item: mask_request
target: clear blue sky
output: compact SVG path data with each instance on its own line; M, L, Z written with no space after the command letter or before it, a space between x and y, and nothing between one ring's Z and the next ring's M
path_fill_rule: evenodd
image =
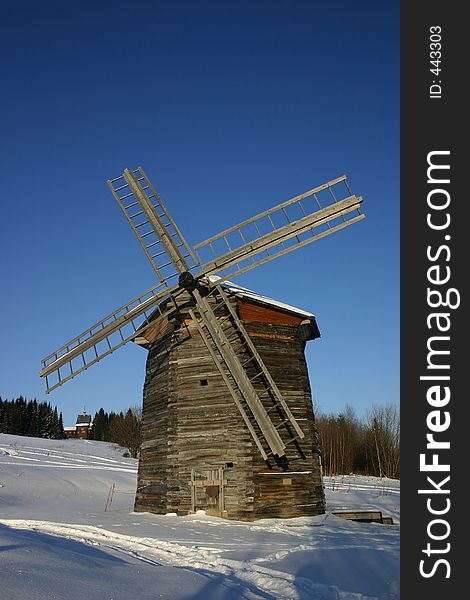
M361 417L370 405L399 402L399 3L288 1L56 1L13 1L3 6L0 33L2 73L0 151L2 178L0 333L0 394L4 399L21 395L49 401L63 412L65 424L71 424L84 406L93 413L100 407L116 411L141 403L146 351L130 344L46 397L39 373L41 358L154 283L154 274L104 182L128 167L143 166L190 244L194 244L256 213L344 173L356 195L363 195L366 220L237 278L239 284L315 313L323 337L308 344L307 356L314 400L323 412L338 412L349 402Z

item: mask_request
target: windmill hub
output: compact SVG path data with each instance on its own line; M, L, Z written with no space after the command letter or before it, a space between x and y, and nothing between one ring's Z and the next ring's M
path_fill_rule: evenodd
M180 274L179 279L179 284L180 286L188 291L192 291L196 288L197 284L196 280L193 276L189 271L185 271Z

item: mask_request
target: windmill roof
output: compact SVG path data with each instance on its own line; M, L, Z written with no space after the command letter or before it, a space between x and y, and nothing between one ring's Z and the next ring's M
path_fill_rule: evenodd
M321 336L314 314L255 292L252 290L237 285L230 281L220 281L220 285L230 293L243 300L254 303L275 311L287 313L300 320L301 331L300 336L303 341L315 339ZM155 339L155 331L150 334L151 338L146 333L140 333L132 339L135 343L144 347L148 347L150 339ZM147 324L152 328L152 320L154 315L159 316L156 310L141 327L141 332ZM209 283L217 283L221 278L217 276L208 276ZM155 323L159 322L157 317Z
M254 300L263 304L289 312L290 312L299 316L303 316L308 319L315 318L314 314L282 302L273 299L238 285L230 281L225 281L221 283L221 285L236 295L240 297ZM209 279L212 283L216 283L220 278L216 276L210 276Z

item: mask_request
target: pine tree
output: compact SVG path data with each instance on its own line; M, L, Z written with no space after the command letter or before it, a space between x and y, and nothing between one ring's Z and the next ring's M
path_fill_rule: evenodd
M27 435L31 437L38 437L38 404L35 398L31 403L30 419L29 424L28 431Z
M0 433L7 433L9 428L11 409L11 405L6 399L3 403L2 415L2 419L0 423Z
M20 419L20 426L18 434L21 435L26 435L28 428L28 421L27 404L26 400L21 395L18 400Z
M53 439L59 439L61 438L61 434L59 424L59 419L58 415L57 408L55 407L53 412L51 412L51 421L50 438Z
M7 433L15 435L22 435L34 437L49 437L60 438L65 437L62 418L62 414L58 416L57 406L53 410L50 403L38 403L36 399L28 401L21 396L12 401L4 400L0 397L0 433Z
M132 457L137 457L141 442L141 419L140 412L136 409L129 408L125 415L122 412L118 415L114 414L112 420L110 420L109 434L109 440L122 446L128 448Z
M59 418L59 422L60 438L63 439L66 437L63 423L63 419L62 412L60 412Z
M7 433L15 435L21 435L21 428L22 424L21 413L21 406L18 400L13 401L11 405L10 412L10 416L8 428Z
M95 415L92 426L90 434L90 439L100 441L104 441L106 434L108 416L105 412L103 408L100 409Z
M37 407L37 437L44 437L43 433L44 427L44 403L40 402Z

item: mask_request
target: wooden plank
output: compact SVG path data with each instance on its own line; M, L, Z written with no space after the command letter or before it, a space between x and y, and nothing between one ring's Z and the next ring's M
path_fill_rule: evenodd
M381 511L373 510L367 511L333 511L332 514L341 518L348 520L363 522L382 522L383 518Z
M246 323L252 321L259 323L261 322L273 324L286 324L299 325L303 318L288 313L283 311L274 309L254 303L246 299L237 298L238 309L241 320Z
M190 485L196 487L219 486L226 486L227 484L227 480L225 479L210 479L206 480L201 480L199 481L191 480L187 483Z

